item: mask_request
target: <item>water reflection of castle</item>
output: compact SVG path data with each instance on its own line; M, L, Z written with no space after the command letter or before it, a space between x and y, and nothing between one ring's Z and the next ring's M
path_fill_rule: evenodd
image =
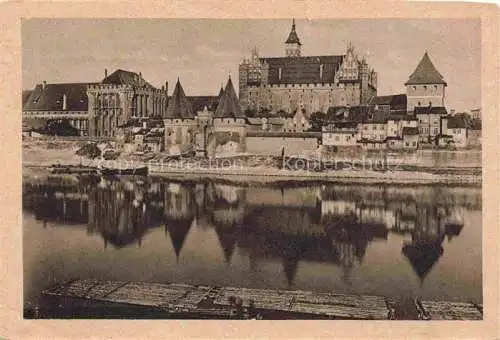
M214 228L226 262L230 263L235 250L249 258L251 268L256 269L261 259L272 258L281 259L287 282L292 285L300 260L334 264L343 268L345 281L349 281L350 271L362 262L369 244L377 240L386 240L389 233L407 235L408 239L402 246L402 251L422 281L443 253L442 243L446 237L450 239L460 234L464 224L465 209L479 210L481 206L480 189L473 188L362 186L342 185L295 188L289 187L247 187L209 182L171 182L149 178L143 182L102 180L98 183L86 182L74 183L54 180L38 185L25 184L23 200L24 208L34 213L37 219L58 222L87 224L88 232L101 234L105 245L109 243L118 248L140 243L150 228L163 226L178 259L191 228Z

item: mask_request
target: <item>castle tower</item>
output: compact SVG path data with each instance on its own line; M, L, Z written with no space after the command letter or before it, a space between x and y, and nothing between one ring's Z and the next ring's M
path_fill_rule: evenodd
M213 156L218 150L241 152L245 151L246 137L246 118L241 108L230 76L223 92L214 115L213 124L213 133L209 138L208 154Z
M187 98L179 80L178 79L172 96L169 101L167 109L163 117L165 130L165 149L168 154L176 155L186 153L193 150L194 142L194 136L197 126L194 113L190 103Z
M406 83L408 103L407 108L407 112L413 112L415 107L425 107L429 106L436 107L444 107L445 91L447 84L430 59L427 50L415 70L410 76Z
M287 40L285 42L285 52L287 57L300 57L301 53L301 45L302 45L298 36L296 32L295 21L295 19L293 19L292 28Z

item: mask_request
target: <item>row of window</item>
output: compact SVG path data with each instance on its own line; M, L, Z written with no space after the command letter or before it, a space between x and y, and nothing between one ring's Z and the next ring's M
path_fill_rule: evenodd
M427 85L423 85L423 89L426 90L428 89L428 86ZM433 85L433 87L436 91L438 87L437 85ZM417 89L417 86L414 86L412 87L414 91L415 90Z
M385 125L379 125L379 130L385 130ZM369 126L368 125L364 125L364 130L369 130ZM372 130L376 130L377 129L377 125L372 125Z
M420 127L419 130L420 133L423 134L429 134L429 131L432 131L433 135L437 135L439 132L439 128L433 128L432 130L426 127Z

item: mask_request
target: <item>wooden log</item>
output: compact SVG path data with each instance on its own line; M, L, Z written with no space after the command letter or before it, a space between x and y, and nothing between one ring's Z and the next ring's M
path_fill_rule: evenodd
M183 284L134 283L111 281L83 280L74 280L45 290L41 293L50 296L83 298L90 300L154 307L179 315L186 313L193 316L200 315L219 317L231 317L233 307L230 301L230 297L242 299L243 306L247 307L252 299L255 308L270 312L282 312L303 317L305 315L345 319L364 319L377 320L394 318L394 302L378 296L349 295L300 291L291 291L222 287L198 286ZM415 304L421 319L444 320L482 320L481 305L456 302L424 301L415 300Z
M100 282L96 280L75 280L56 286L43 292L45 293L43 294L57 296L76 297L80 298L85 297L88 291L93 287L99 284Z
M429 301L419 301L419 305L421 306L424 317L433 320L482 320L483 316L479 309L471 303L457 302Z
M174 302L187 293L187 291L193 287L181 287L163 284L147 284L129 283L102 297L106 300L104 301L125 303L148 306L158 306Z
M107 295L119 288L124 286L129 283L128 282L120 281L102 281L90 288L91 289L87 291L85 298L92 299L101 299L105 297Z

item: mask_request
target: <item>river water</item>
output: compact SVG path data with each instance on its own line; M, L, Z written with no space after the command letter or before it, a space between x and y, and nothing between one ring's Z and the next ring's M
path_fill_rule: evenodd
M171 282L212 285L380 295L391 297L419 297L425 299L482 302L481 213L481 189L477 187L331 184L308 184L288 183L268 185L207 181L176 181L149 177L144 180L95 180L53 177L42 181L23 183L24 300L27 307L38 304L40 290L56 283L73 278L128 281Z

